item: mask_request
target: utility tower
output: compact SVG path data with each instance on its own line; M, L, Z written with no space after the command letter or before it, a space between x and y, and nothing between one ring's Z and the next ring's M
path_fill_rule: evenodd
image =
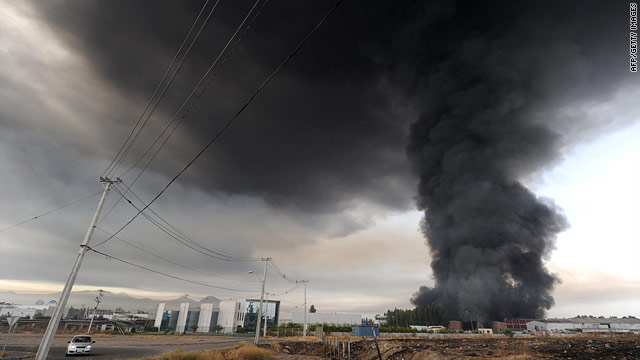
M102 300L103 295L103 291L101 288L99 291L99 295L93 300L96 302L96 305L93 312L87 332L87 334L90 334L91 327L94 319L95 319L96 313L99 305Z
M39 346L35 360L46 360L65 307L85 255L89 247L89 243L95 229L97 221L99 217L107 195L110 189L111 185L122 182L119 178L112 180L106 177L100 177L100 182L104 184L105 188L102 195L95 213L84 237L68 278L63 289L62 293Z

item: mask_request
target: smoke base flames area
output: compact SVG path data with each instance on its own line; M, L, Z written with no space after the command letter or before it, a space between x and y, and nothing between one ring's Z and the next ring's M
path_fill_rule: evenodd
M640 337L633 335L582 335L563 337L517 337L513 338L499 337L465 337L442 339L419 339L411 338L384 340L377 340L380 351L380 358L384 360L451 359L615 359L638 359L640 355ZM272 358L285 360L328 359L361 359L372 360L379 359L375 342L371 339L352 338L349 340L339 339L345 346L339 344L339 349L329 347L319 342L300 342L290 341L267 344L260 346L274 351ZM350 348L350 355L346 343Z

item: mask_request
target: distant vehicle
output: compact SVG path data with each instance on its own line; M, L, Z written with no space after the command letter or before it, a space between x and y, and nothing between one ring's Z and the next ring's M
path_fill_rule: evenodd
M91 336L85 335L75 335L72 340L68 342L68 346L66 351L65 356L80 354L90 354L92 349L92 344L96 342L92 340Z
M447 329L443 326L428 326L427 330L431 330L436 332L442 330L443 330Z

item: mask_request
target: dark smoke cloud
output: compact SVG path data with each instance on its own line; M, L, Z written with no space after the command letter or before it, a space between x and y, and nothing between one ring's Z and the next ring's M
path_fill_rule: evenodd
M358 2L346 2L329 20L297 56L264 91L230 130L186 175L181 181L197 185L207 191L258 196L281 208L293 207L311 213L330 213L347 209L355 203L364 202L390 209L408 209L411 205L413 180L404 150L408 121L393 104L380 80L379 69L364 45L370 29L371 18ZM42 5L41 12L63 37L89 59L98 74L125 94L142 102L150 95L204 1L170 2L127 1L102 2L66 1ZM233 113L260 83L286 56L331 6L330 2L286 2L272 1L267 4L241 44L153 165L152 169L168 175L174 175ZM254 1L221 1L218 9L210 21L154 120L156 131L177 108L180 102L215 57ZM118 118L104 128L114 152L137 114ZM147 145L152 137L151 131L139 143ZM142 147L133 150L139 155Z
M572 142L557 131L567 119L543 117L553 115L553 109L579 99L602 98L602 90L619 84L627 68L621 60L624 53L622 16L610 16L615 8L589 5L567 6L520 2L460 2L429 2L413 7L415 16L411 31L419 37L422 47L408 46L414 51L412 61L398 71L407 91L415 96L423 109L418 121L412 125L408 153L420 178L416 205L425 212L422 228L431 252L435 287L421 287L411 300L415 305L436 303L445 306L454 317L465 320L467 311L477 320L494 320L517 317L539 318L555 303L551 293L558 279L548 271L543 261L553 249L557 234L568 227L567 220L551 200L539 198L523 185L523 180L560 159L562 147ZM614 40L607 44L598 42L604 35L593 32L594 27ZM617 52L606 54L607 48L615 48ZM599 18L594 20L593 15L597 10ZM609 71L619 65L617 72Z

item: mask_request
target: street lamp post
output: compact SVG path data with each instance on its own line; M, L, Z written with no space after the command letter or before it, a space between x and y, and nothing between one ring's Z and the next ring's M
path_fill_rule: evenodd
M262 283L261 295L256 326L255 331L255 344L259 344L260 329L262 313L262 309L264 296L265 292L265 286L267 273L267 269L268 263L272 259L267 257L262 259L265 263L264 274L262 279L259 278ZM256 274L252 271L249 271L250 274Z
M267 325L268 307L268 302L269 294L268 292L264 294L266 295L266 300L264 314L264 325L263 336L266 337L267 331Z
M307 316L308 308L307 310L306 291L306 286L308 282L308 280L304 280L300 281L304 284L304 315L303 334L303 338L306 338L307 330Z

